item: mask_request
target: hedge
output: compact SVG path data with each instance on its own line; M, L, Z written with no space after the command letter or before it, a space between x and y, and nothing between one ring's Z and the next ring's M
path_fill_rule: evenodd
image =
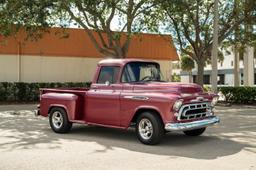
M24 82L16 83L4 82L0 82L0 103L18 103L33 102L37 102L39 99L39 88L55 88L66 87L70 88L75 87L88 87L90 86L90 82L80 83L74 83L70 82L64 83L22 83ZM219 91L223 94L226 100L226 102L232 103L251 104L256 104L256 87L243 87L245 86L237 87L230 87L224 86L226 87L219 87L218 90ZM205 91L209 91L210 87L204 87Z
M16 82L12 83L8 82L0 82L0 102L3 103L13 103L20 102L18 103L27 102L37 102L39 99L39 88L55 88L66 87L70 88L75 87L89 87L90 85L90 83L89 82L81 83L80 82L76 83L71 82L63 83L32 83Z
M219 87L218 90L219 91L223 94L226 100L226 102L233 103L250 104L256 104L256 87L252 87L243 86L239 87Z

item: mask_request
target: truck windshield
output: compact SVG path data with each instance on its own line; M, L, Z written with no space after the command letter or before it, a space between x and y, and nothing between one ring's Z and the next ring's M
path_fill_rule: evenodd
M159 64L151 62L131 62L126 65L123 72L121 80L123 82L140 82L157 81L163 81L161 72Z

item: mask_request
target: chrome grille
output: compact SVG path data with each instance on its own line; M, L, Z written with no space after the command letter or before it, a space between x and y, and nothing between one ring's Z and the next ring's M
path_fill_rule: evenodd
M202 103L200 103L186 104L184 105L180 108L178 116L178 120L187 120L200 118L208 116L212 115L211 114L211 108L210 103L206 102Z

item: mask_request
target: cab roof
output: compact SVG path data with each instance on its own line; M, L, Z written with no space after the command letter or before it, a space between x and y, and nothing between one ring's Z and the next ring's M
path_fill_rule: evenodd
M147 62L158 63L152 60L135 59L128 58L130 59L104 59L102 60L97 64L102 65L124 65L131 62Z

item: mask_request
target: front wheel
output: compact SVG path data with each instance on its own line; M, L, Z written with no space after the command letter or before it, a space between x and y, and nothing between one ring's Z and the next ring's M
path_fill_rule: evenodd
M49 122L51 127L54 132L59 133L65 133L69 132L72 126L72 124L73 123L69 122L68 117L66 111L62 108L56 107L52 109L51 110L49 114Z
M207 129L205 128L201 128L199 129L184 131L184 133L188 136L199 136L204 133L204 131Z
M152 145L156 144L160 142L164 134L164 131L163 124L160 118L154 114L149 112L143 112L138 118L136 124L136 133L138 138L143 144Z

